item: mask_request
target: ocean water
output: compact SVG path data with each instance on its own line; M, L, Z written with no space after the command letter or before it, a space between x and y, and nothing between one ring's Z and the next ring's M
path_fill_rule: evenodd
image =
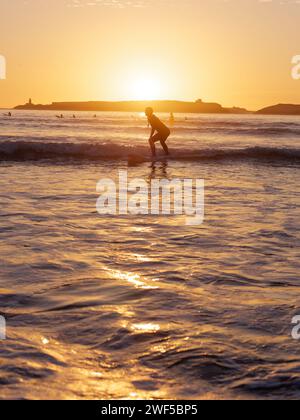
M148 129L144 117L136 114L98 114L78 113L75 120L69 114L61 121L51 112L15 112L12 119L0 117L0 150L1 196L0 219L0 314L6 318L8 339L0 342L0 398L35 399L41 398L70 399L150 399L283 398L298 399L300 395L300 342L292 338L292 318L300 313L299 282L300 118L288 117L205 115L177 116L169 143L173 158L153 163L147 161L148 151L147 143ZM128 170L128 177L145 179L187 177L205 179L205 222L200 226L186 226L183 216L100 216L96 210L96 184L102 178L117 178L119 169ZM128 156L133 154L141 158L137 165L128 165Z

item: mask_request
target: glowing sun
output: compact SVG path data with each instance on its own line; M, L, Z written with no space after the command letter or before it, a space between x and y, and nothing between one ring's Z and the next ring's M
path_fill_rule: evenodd
M161 94L160 89L160 85L158 81L153 79L147 78L138 78L132 82L132 95L133 99L138 100L152 100L160 98Z

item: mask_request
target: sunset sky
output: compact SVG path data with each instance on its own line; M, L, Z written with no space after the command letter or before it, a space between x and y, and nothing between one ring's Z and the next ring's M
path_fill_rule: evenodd
M299 24L300 20L300 1L293 0L108 0L0 0L0 54L7 58L7 80L0 80L0 106L13 106L24 103L31 97L35 103L48 103L53 101L151 99L168 99L216 101L225 106L240 106L255 109L281 102L288 103L300 103L300 82L291 78L292 57L300 54Z

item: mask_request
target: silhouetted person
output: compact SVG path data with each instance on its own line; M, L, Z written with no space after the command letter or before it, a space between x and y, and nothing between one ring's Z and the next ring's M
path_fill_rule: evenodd
M170 121L170 125L173 126L175 122L175 118L173 113L171 111L169 121Z
M150 108L146 108L145 113L148 119L148 122L151 127L151 133L150 137L149 142L151 148L152 156L154 157L156 156L156 152L155 143L159 141L161 144L164 150L166 155L169 155L169 150L167 145L166 142L171 133L169 128L155 115L153 109L149 107Z
M7 117L12 117L12 113L10 112L6 114L3 115Z

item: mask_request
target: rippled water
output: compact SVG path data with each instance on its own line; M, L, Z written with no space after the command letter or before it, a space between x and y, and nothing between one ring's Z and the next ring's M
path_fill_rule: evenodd
M249 159L198 159L189 161L174 158L168 162L146 163L128 168L126 154L99 161L62 156L13 155L1 157L0 254L1 258L0 313L7 319L7 341L0 341L0 397L5 398L253 398L300 398L300 341L291 339L292 317L300 313L299 284L299 234L300 176L298 159L300 122L297 118L221 116L187 116L180 119L174 126L170 147L187 151L266 149L292 151L288 157L277 159L271 154L255 154ZM119 169L128 169L130 176L144 179L185 177L204 178L206 183L206 211L204 225L197 227L186 227L182 216L161 217L153 216L99 216L96 211L96 183L101 178L109 176L116 178ZM142 142L147 136L145 121L139 116L102 114L96 119L81 113L78 120L57 121L51 113L20 113L11 120L1 119L0 151L2 142L95 144L145 154Z

